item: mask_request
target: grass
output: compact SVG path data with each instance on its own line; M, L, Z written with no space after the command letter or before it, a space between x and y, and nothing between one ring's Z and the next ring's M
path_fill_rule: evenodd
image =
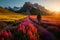
M25 18L27 15L20 14L12 12L3 8L0 8L0 21L15 21Z
M16 21L22 19L26 17L26 15L19 14L15 15L11 14L13 15L9 15L5 14L7 15L0 15L0 21Z
M47 20L48 22L47 23L55 24L56 25L60 25L60 16L52 15L50 16L42 16L41 20L42 19L43 20ZM37 16L35 15L36 16L31 16L36 19Z

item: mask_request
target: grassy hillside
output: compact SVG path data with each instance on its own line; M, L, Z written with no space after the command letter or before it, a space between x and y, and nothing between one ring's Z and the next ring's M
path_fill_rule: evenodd
M58 25L60 25L60 16L52 15L54 16L50 15L52 16L42 16L41 20L43 20L47 21L47 23ZM36 19L36 16L30 16L32 17Z
M15 13L8 10L1 7L0 8L0 21L15 21L26 17L26 15Z

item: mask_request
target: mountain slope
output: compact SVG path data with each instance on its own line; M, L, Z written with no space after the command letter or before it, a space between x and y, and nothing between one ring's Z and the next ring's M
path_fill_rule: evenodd
M38 14L38 13L41 13L42 15L47 15L50 14L50 11L49 11L46 9L43 6L37 4L37 3L33 4L29 2L25 2L25 4L23 6L19 11L17 11L19 13L20 12L20 13L24 13L24 14ZM41 12L42 12L42 13Z
M0 21L13 21L21 19L26 17L28 15L19 14L8 10L4 8L0 7Z
M37 3L32 4L31 2L25 2L25 4L21 7L16 7L10 8L12 7L5 8L9 10L17 13L28 14L37 15L35 14L41 13L41 15L51 15L51 11L47 10L46 8L42 6Z
M6 9L2 7L0 7L0 14L18 14L16 13L15 13Z

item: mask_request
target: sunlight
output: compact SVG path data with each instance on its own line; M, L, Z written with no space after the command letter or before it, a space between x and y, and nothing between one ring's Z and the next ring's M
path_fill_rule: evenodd
M60 12L60 8L56 8L54 9L56 12Z

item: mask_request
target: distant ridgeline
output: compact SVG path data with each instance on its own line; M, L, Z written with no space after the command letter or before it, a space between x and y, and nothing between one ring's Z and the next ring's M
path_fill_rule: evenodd
M17 13L30 14L35 15L41 12L42 12L41 15L50 15L50 11L46 9L42 6L37 3L32 4L31 2L24 2L26 3L22 6L24 7L16 7L10 8L12 7L5 8L11 11L13 11Z
M8 10L1 6L0 7L0 15L2 12L2 14L6 13L10 13L12 12Z

